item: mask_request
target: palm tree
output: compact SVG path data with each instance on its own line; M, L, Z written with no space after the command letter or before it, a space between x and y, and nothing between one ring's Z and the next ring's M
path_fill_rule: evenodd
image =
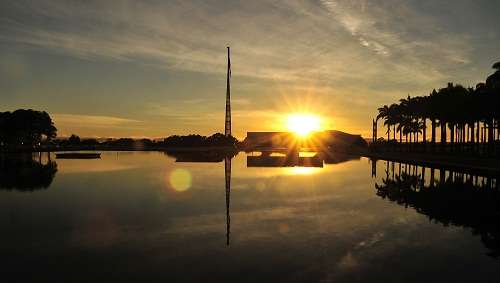
M491 88L499 88L500 86L500 62L495 62L497 63L493 64L492 68L496 70L493 74L487 77L486 81L486 85Z
M449 131L449 143L452 150L457 149L470 152L484 152L480 143L488 143L488 151L492 152L494 145L500 138L500 61L492 65L495 72L488 77L485 83L477 84L475 88L466 88L458 84L449 83L446 87L434 90L427 96L408 97L400 100L399 104L385 105L378 109L379 113L377 119L384 118L384 124L387 128L387 139L390 140L391 125L393 129L393 137L396 141L396 133L399 133L399 142L402 142L402 136L406 136L406 142L419 142L419 135L422 134L422 139L425 145L427 138L427 119L431 121L431 140L433 151L436 145L436 128L440 126L441 136L441 148L445 150L448 140L447 136Z
M378 108L379 115L378 113L376 120L377 121L381 118L385 120L383 124L387 126L387 132L388 137L387 141L389 141L390 135L390 123L388 122L391 110L390 112L390 110L389 106L385 105L382 107Z
M393 139L396 140L396 125L398 122L398 105L396 104L391 104L389 107L389 115L386 117L388 121L388 125L391 126L393 126Z
M411 115L409 107L409 104L411 99L409 95L408 95L407 99L400 99L399 103L400 115L400 119L399 117L400 124L403 124L399 127L403 130L403 134L405 135L405 140L407 144L408 141L408 134L410 134L410 130L409 129L410 125L409 124L411 121Z
M437 98L438 94L434 88L433 90L429 96L427 105L429 118L431 119L431 139L432 147L433 151L435 149L436 139L436 128L438 124L437 122L439 109L438 109L436 101L436 96Z
M418 143L419 139L419 134L423 132L424 126L424 122L417 119L413 121L412 125L412 129L415 134L415 142Z
M488 131L488 142L490 152L493 143L495 139L494 134L495 119L499 120L499 112L498 108L500 105L500 98L499 100L500 92L500 61L493 64L492 68L496 70L493 74L487 77L486 81L487 97L486 102L487 100L486 109L484 109L488 111L485 116L485 121L487 125Z
M404 124L403 124L402 120L399 120L398 127L397 125L397 130L399 133L399 142L402 143L402 137Z
M411 124L412 122L410 118L406 117L405 117L401 120L400 125L400 126L404 135L405 135L405 142L408 143L409 139L408 140L408 135L410 135L410 140L411 138L411 132L412 134L411 128Z

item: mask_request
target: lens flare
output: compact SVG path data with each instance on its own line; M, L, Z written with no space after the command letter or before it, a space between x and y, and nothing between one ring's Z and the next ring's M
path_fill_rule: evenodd
M192 178L190 173L188 170L182 169L175 169L175 170L171 172L169 179L170 184L173 189L179 192L182 192L188 190L191 186L192 182Z

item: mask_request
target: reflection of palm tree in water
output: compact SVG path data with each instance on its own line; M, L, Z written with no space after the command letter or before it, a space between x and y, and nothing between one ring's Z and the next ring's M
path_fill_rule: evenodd
M500 193L499 176L491 176L487 177L459 172L449 171L439 167L439 181L435 180L434 169L431 169L430 183L426 185L425 174L425 168L419 166L403 164L410 169L397 174L392 179L390 173L383 179L381 184L375 184L378 196L404 206L414 208L417 212L425 215L431 219L446 226L451 225L470 228L474 234L480 235L482 242L488 250L488 255L496 258L500 257L500 226L497 218L500 212Z
M230 206L231 174L231 157L225 157L224 161L225 165L225 185L226 207L226 243L229 247L230 239Z

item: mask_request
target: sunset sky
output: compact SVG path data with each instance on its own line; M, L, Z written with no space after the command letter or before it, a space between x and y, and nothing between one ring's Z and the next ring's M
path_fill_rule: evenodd
M491 65L500 60L500 1L486 0L415 0L385 1L379 0L243 1L27 1L18 0L0 2L0 111L11 111L21 107L48 111L55 120L61 137L74 133L86 137L162 137L173 134L199 133L204 135L224 131L226 46L230 44L232 52L232 85L233 135L242 139L248 131L285 130L283 117L292 112L310 112L322 117L323 127L371 136L371 120L380 105L391 103L407 95L424 95L450 81L472 86L492 72Z

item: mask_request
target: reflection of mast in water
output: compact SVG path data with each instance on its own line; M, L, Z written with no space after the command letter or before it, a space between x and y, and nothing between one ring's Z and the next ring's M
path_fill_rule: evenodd
M226 207L226 243L229 247L230 237L230 211L229 213L230 205L230 193L231 187L230 189L231 183L231 157L225 157L224 161L225 165L225 185Z

